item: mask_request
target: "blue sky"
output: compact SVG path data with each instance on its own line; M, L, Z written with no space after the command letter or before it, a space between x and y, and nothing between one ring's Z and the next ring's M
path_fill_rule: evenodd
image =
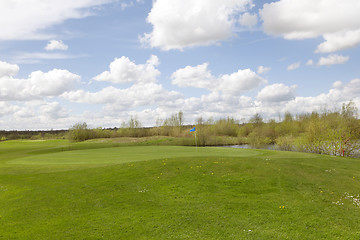
M279 119L286 111L295 114L306 113L326 108L331 110L338 109L351 100L360 108L360 18L360 2L356 0L328 0L318 1L278 0L274 1L256 0L157 0L153 1L141 0L35 0L29 1L3 0L0 5L0 129L66 129L79 122L87 122L90 127L118 127L132 116L137 117L144 126L154 126L157 119L164 119L179 111L183 111L186 124L193 124L199 117L216 119L230 116L245 122L258 112L265 119Z

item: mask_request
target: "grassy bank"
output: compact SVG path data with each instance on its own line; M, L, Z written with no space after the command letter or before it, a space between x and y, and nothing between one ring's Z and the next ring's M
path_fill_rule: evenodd
M360 217L359 191L360 187L360 162L355 159L334 157L301 153L260 150L216 148L201 148L173 146L144 146L149 143L98 142L69 143L63 140L50 141L12 141L0 143L0 239L358 239L360 235L358 228Z

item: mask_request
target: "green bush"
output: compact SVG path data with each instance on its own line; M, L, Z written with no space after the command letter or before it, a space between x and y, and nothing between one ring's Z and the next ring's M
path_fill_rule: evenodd
M294 150L295 142L293 137L289 135L285 135L287 136L281 136L276 139L276 145L279 150L287 151L291 151Z
M70 128L68 134L68 138L70 141L74 141L76 142L88 140L93 138L93 132L89 129L88 128L86 123L85 122L83 123L77 123Z

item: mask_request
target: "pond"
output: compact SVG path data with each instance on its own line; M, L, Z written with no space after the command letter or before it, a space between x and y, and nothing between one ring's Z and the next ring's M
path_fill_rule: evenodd
M233 148L250 149L264 149L273 150L277 150L276 144L272 144L264 145L256 147L248 144L243 144L241 145L230 145L216 146L219 147L226 147Z
M215 146L218 147L225 147L232 148L249 149L259 149L276 150L282 150L278 148L276 144L272 144L264 145L256 147L248 144L244 144L242 145L229 145ZM360 150L356 150L352 155L353 158L360 158Z

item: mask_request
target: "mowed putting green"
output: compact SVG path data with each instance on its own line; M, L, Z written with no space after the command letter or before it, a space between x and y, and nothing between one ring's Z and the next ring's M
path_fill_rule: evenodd
M65 151L48 154L37 155L11 160L6 163L9 164L41 165L53 165L74 164L89 165L98 164L102 165L107 164L120 164L130 162L144 161L158 159L181 157L213 156L219 156L235 157L239 156L239 149L229 149L216 147L206 148L183 147L179 146L145 146L137 147L133 146L127 147L119 147L96 149L90 149L78 151ZM258 151L252 150L242 151L241 156L252 156L260 154Z
M65 141L55 141L33 142L16 141L0 143L0 239L360 239L360 160L356 159L325 156L301 153L222 148L202 148L166 146L118 146L92 143L70 144Z

